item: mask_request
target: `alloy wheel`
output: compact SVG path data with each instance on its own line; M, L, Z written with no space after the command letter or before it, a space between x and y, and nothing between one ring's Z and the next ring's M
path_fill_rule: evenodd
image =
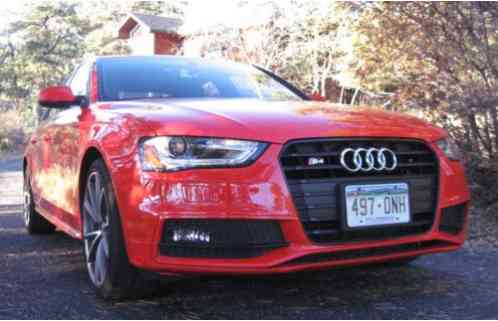
M101 175L97 172L92 172L88 178L84 197L83 208L83 218L84 248L87 267L90 278L94 285L98 287L102 285L106 279L109 263L109 218L107 198Z
M31 201L31 194L29 186L25 186L24 190L23 201L23 214L24 222L26 227L29 226L30 220L30 215L32 206Z

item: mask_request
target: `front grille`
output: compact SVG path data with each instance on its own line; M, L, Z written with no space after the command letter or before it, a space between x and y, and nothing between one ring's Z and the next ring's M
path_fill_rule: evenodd
M276 249L288 245L285 241L281 230L280 225L277 221L261 220L234 220L212 219L178 219L176 220L167 220L164 224L161 242L159 243L160 254L164 256L183 257L216 258L249 258L259 256L270 250ZM184 239L175 239L175 233L184 235Z
M420 141L396 139L315 139L295 141L287 144L281 154L280 160L295 206L298 211L302 225L310 240L318 243L327 242L341 242L391 238L423 233L429 230L433 225L436 211L438 190L438 163L436 155L427 145ZM340 196L341 187L353 183L375 184L387 182L407 182L410 187L410 202L412 219L409 224L347 231L341 228L342 220L342 200ZM398 159L398 167L392 171L370 172L361 172L351 173L342 167L339 160L341 151L347 148L388 148L395 152ZM317 158L323 158L323 164L307 165L307 160L312 157Z
M440 230L447 233L456 235L462 231L464 225L465 217L466 203L462 204L445 208L442 210L441 215Z

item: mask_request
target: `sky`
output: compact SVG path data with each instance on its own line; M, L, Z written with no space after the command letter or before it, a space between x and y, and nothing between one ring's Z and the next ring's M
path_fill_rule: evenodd
M18 0L20 1L4 1L1 6L0 11L0 29L3 29L11 20L12 14L10 13L20 10L26 2L27 1Z
M242 8L236 4L240 1L228 0L218 0L214 1L210 0L190 0L189 5L185 13L185 19L188 23L183 31L188 34L197 32L204 28L209 28L222 23L226 26L231 26L244 27L261 24L269 18L272 12L269 7L264 5L265 0L251 0L250 5Z

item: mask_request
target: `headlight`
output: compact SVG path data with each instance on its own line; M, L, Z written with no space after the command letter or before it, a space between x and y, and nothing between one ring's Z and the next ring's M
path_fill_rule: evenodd
M214 167L235 167L248 165L259 157L263 152L268 144L259 142L239 140L225 139L202 137L187 137L173 136L171 137L157 137L149 138L143 141L140 146L140 154L143 170L148 171L177 171L191 168Z
M441 151L451 160L460 160L461 158L461 153L458 147L450 138L446 138L440 140L436 142L436 144Z

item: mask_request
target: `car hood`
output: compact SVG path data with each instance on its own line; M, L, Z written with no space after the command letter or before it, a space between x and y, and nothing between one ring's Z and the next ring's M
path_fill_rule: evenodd
M97 107L116 116L125 115L141 122L157 135L184 135L222 137L264 141L276 143L284 143L292 139L327 137L386 137L413 138L433 141L445 136L445 131L417 118L397 113L365 108L310 101L296 101L274 102L251 99L174 99L154 100L150 100L106 103Z

